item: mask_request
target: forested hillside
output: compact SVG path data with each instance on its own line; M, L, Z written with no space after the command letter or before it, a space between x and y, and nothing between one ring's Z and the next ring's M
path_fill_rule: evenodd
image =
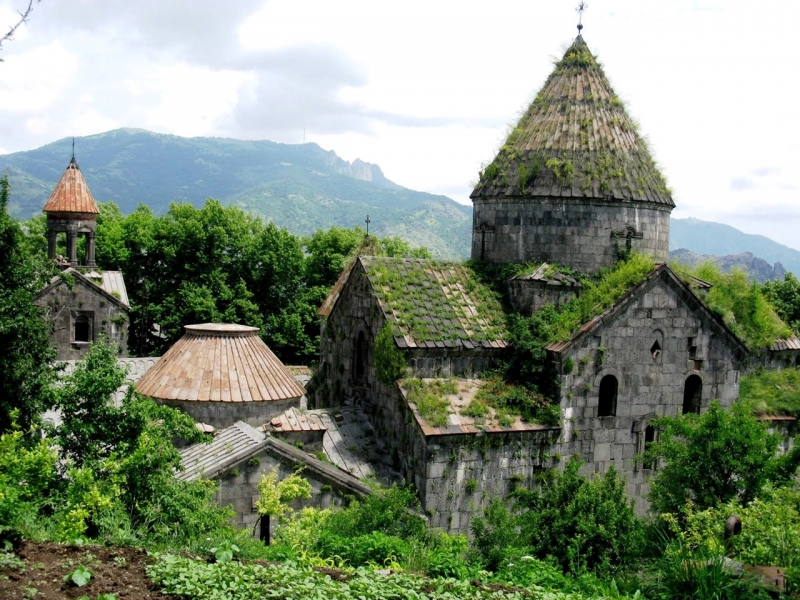
M185 201L199 208L210 197L251 211L298 235L309 235L318 229L363 225L368 213L372 221L369 229L381 236L399 235L414 245L426 246L437 256L454 258L468 255L471 225L471 207L461 205L446 197L410 190L387 180L378 166L360 161L348 162L312 143L293 145L262 141L250 141L216 138L185 138L133 129L121 129L75 139L76 158L97 201L114 201L126 215L140 203L146 204L156 215L165 213L172 201ZM34 150L0 156L0 173L7 170L14 193L10 205L10 214L25 220L40 211L71 157L71 139L63 139Z

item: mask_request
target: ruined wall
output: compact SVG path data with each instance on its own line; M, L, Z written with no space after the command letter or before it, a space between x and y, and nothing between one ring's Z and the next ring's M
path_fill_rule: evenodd
M702 380L700 410L704 412L715 398L726 408L738 398L740 360L714 330L714 324L698 316L691 308L685 292L669 285L660 276L629 305L565 352L560 359L561 402L564 424L559 452L567 459L575 453L585 460L582 474L603 473L612 465L625 476L628 496L640 499L647 493L650 470L640 460L646 445L646 428L653 418L666 415L677 416L683 412L685 386L689 376L696 375ZM601 380L609 374L619 382L614 416L599 416ZM648 507L643 500L637 500L637 511L642 512ZM660 352L654 352L657 342Z
M36 304L45 309L47 318L51 320L52 325L51 342L58 352L58 360L80 360L87 354L91 342L97 343L104 333L110 343L117 345L120 357L127 357L128 311L103 292L101 288L76 277L72 290L64 283L52 287L36 299ZM76 341L75 336L75 323L79 318L87 320L89 328L89 341Z
M470 534L470 520L483 512L493 498L504 498L517 487L533 487L537 474L558 464L560 457L552 452L560 432L560 428L534 431L434 436L427 439L424 477L418 485L423 506L431 525L453 534Z
M549 198L521 199L504 198L474 199L472 250L471 257L494 263L549 262L570 267L580 272L594 272L603 267L612 266L617 257L611 232L621 234L620 244L625 245L626 228L633 228L632 248L651 255L658 261L666 262L668 258L670 208L647 203L631 202L594 201L583 198Z
M282 479L294 473L299 466L303 467L302 476L310 482L312 490L310 499L299 499L290 504L293 508L298 509L308 506L323 508L330 506L340 506L347 495L363 496L369 493L369 489L355 478L333 466L321 462L301 451L277 440L270 439L258 453L231 466L214 479L219 483L218 502L223 506L231 506L236 513L235 523L237 527L253 531L259 517L255 504L259 496L257 485L263 475L277 468L278 478Z
M565 285L555 282L537 280L515 279L510 279L505 282L509 301L514 311L529 317L548 305L559 306L570 301L579 295L581 290L581 285Z

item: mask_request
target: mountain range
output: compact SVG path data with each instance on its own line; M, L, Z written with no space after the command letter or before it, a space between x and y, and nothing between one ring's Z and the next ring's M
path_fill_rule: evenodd
M209 196L260 215L297 234L307 235L322 227L364 225L369 214L371 231L381 236L398 235L415 245L426 246L438 257L457 258L469 254L472 209L444 196L409 190L386 179L379 166L358 160L349 162L313 143L291 145L265 141L247 141L217 138L185 138L137 129L120 129L75 139L76 159L96 200L116 202L124 214L130 213L141 201L158 214L166 212L171 201L181 200L200 206ZM0 172L7 171L12 188L10 213L23 220L39 212L71 158L71 139L66 138L33 150L0 156Z
M181 200L200 206L209 196L260 215L297 234L307 235L322 227L362 225L369 214L371 231L381 236L397 235L416 245L426 246L439 258L464 258L469 255L472 209L445 196L410 190L387 179L378 165L358 160L349 162L313 143L291 145L265 141L248 141L218 138L187 138L135 129L120 129L75 139L76 158L97 201L114 200L125 214L144 202L158 215L168 211L170 202ZM730 226L691 218L671 220L670 251L681 260L694 263L707 257L724 257L721 266L736 264L758 279L779 276L783 269L800 274L800 252L759 235L746 234ZM72 139L66 138L32 150L0 156L0 172L8 172L12 188L10 212L22 220L39 213L72 156Z

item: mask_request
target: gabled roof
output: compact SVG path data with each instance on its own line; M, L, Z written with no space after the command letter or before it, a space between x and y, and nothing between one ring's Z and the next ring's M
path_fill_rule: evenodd
M693 310L704 315L712 331L722 339L742 359L748 355L749 351L743 342L727 327L722 318L709 308L703 301L667 264L663 263L658 265L640 282L608 309L583 324L577 332L567 341L550 343L545 349L555 353L563 353L608 323L612 322L614 318L653 286L660 279L679 291L684 301L688 303Z
M259 337L257 328L233 324L213 324L185 325L186 332L136 384L137 391L145 396L165 400L233 402L256 402L282 400L302 397L305 391L283 364Z
M511 133L493 162L482 171L480 180L472 194L472 199L502 196L531 197L575 197L608 200L632 200L652 203L672 208L674 204L665 180L654 161L644 139L638 135L636 125L626 112L621 101L612 88L596 58L590 51L582 37L578 36L559 62L538 94Z
M228 467L250 457L256 453L266 444L267 435L239 420L233 425L220 431L215 437L211 444L195 444L181 450L181 464L184 470L176 473L176 478L185 481L191 481L202 477L211 479Z
M354 269L362 269L369 281L380 308L393 329L396 342L400 348L428 347L506 348L504 314L499 301L491 290L479 282L474 272L464 264L436 260L361 256L342 276L321 308L330 314Z
M73 156L63 175L53 191L43 210L44 212L67 213L99 214L99 210L74 157Z
M117 305L126 311L130 310L129 300L127 294L123 277L121 271L105 271L101 274L96 272L86 274L76 269L70 267L61 272L70 275L75 279L87 285L88 288L99 293L108 300ZM36 296L37 299L43 296L52 289L60 285L66 285L60 275L56 275L51 279L49 284Z

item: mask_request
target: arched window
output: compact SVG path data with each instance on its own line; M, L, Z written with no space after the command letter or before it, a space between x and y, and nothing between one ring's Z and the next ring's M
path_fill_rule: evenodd
M354 369L354 379L359 382L364 380L366 372L366 367L365 363L366 357L366 345L364 333L362 330L357 337L355 346Z
M700 413L701 402L702 398L702 381L699 376L693 374L686 379L684 392L683 407L683 414L693 413L698 414Z
M74 323L74 342L89 342L91 339L91 323L89 317L84 314L76 316Z
M607 375L602 378L600 383L598 413L598 417L615 416L617 406L618 382L615 376L611 375Z

